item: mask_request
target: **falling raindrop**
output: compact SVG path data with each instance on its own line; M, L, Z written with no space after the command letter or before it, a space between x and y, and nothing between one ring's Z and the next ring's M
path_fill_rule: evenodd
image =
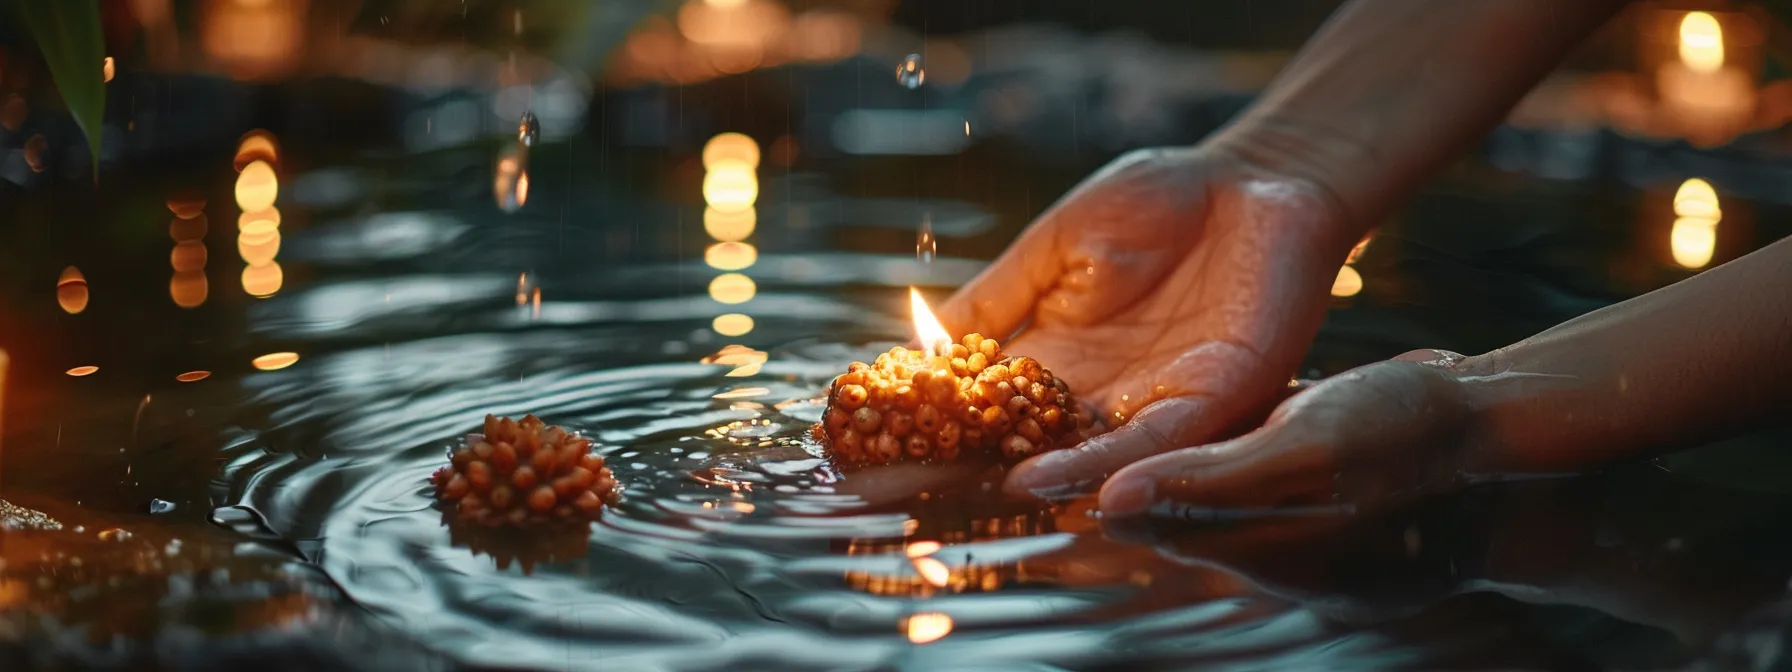
M176 506L174 503L165 500L157 499L151 499L148 505L148 510L151 515L159 515L169 513L175 510Z
M498 207L506 213L514 213L526 204L528 193L528 147L519 141L516 145L508 148L501 153L497 162L494 175L494 195Z
M930 217L924 219L917 240L917 258L924 263L931 263L935 258L937 247L937 242L932 230Z
M525 147L534 147L540 135L539 121L531 110L525 112L519 123L518 134L518 142Z
M896 73L897 81L908 89L917 89L924 83L925 72L921 64L921 56L917 54L910 54L897 66Z

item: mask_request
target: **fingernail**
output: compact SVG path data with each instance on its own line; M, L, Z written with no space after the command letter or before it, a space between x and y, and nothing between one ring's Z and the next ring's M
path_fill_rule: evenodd
M1062 451L1047 453L1015 467L1013 472L1009 475L1004 489L1011 495L1047 498L1062 496L1063 480L1067 470L1066 464L1068 456Z
M1146 477L1111 482L1102 490L1099 502L1099 509L1104 517L1124 517L1145 515L1154 500L1155 490L1155 479Z

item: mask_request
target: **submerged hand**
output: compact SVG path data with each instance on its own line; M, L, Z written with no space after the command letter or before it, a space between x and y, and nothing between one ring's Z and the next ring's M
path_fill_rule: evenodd
M1177 448L1209 442L1255 418L1277 400L1318 328L1336 272L1355 239L1337 204L1321 186L1245 163L1220 147L1135 151L1100 171L1045 213L997 261L940 308L941 318L954 333L977 332L1000 339L1021 331L1006 347L1042 361L1117 429L1073 449L1048 453L1016 466L1005 485L1011 493L1056 496L1086 490L1129 463Z

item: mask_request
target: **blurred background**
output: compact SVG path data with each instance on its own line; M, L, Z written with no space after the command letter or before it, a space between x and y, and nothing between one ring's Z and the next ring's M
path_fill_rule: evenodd
M769 660L828 669L827 660L777 658L782 626L831 643L854 664L933 660L904 648L946 639L958 611L887 607L895 599L1061 581L1146 587L1153 569L1084 573L1092 563L1150 564L1122 551L1034 565L948 565L813 565L775 590L749 580L792 558L882 558L926 537L951 544L1089 531L1040 513L919 513L891 536L836 529L820 546L789 550L790 529L698 543L651 525L716 531L685 519L777 517L779 495L813 496L827 481L773 472L758 491L714 474L724 452L791 447L801 428L799 403L862 345L907 337L906 287L943 299L1076 181L1128 149L1197 142L1243 108L1338 4L1336 0L1064 1L1060 0L104 0L94 4L10 0L0 34L0 425L0 496L47 513L75 537L0 536L0 637L21 665L71 660L127 665L198 650L210 665L238 660L212 642L335 629L328 650L382 650L408 664L555 667L564 642L657 641L759 631L704 660L717 667ZM1792 79L1786 2L1637 2L1540 86L1507 119L1359 246L1336 277L1334 307L1302 373L1320 377L1420 346L1482 353L1573 316L1683 279L1792 233ZM590 431L648 485L588 549L582 539L552 550L566 584L525 583L503 558L421 519L420 473L485 413L533 412ZM1440 660L1567 660L1623 664L1698 660L1711 641L1656 636L1646 648L1536 634L1587 628L1578 624L1500 639L1404 632L1409 641L1449 641ZM1093 662L1067 650L1017 652L1012 639L1047 616L985 601L959 660ZM1732 466L1720 450L1698 464L1661 461L1654 468L1751 492L1778 492L1788 471ZM557 601L551 625L518 615L567 595L639 598L647 631ZM864 597L851 618L807 598L822 586ZM711 574L684 575L656 543L676 538ZM761 601L715 605L683 592L692 584ZM417 524L369 542L365 529L400 518ZM1288 646L1323 651L1319 636L1297 628ZM597 559L629 579L592 586ZM454 566L421 538L484 563ZM1197 599L1253 594L1233 581ZM381 625L342 639L363 612ZM1504 605L1490 611L1506 625L1528 618ZM656 604L700 605L667 617ZM858 627L868 639L824 639Z

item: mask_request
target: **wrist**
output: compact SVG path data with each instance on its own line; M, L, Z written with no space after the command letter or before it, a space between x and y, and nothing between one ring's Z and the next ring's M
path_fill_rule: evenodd
M1290 115L1252 110L1245 113L1204 141L1205 146L1231 157L1252 169L1309 184L1330 201L1339 238L1352 246L1365 235L1379 214L1356 186L1366 183L1361 176L1367 167L1377 165L1375 151L1369 145L1321 124Z

